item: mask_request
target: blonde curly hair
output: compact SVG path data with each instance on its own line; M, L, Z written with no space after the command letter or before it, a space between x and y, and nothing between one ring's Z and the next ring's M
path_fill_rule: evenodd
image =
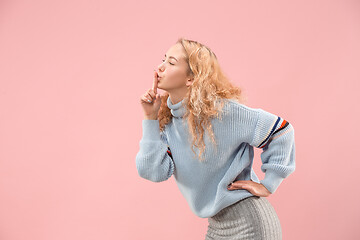
M242 95L242 90L238 87L232 84L222 70L215 54L210 48L196 41L183 38L179 38L176 43L180 43L182 45L186 55L185 59L188 64L187 76L191 76L195 79L184 97L187 111L182 118L187 119L192 145L192 150L195 155L194 146L200 150L198 156L201 162L204 160L202 155L205 150L204 135L206 129L210 135L212 143L216 146L216 142L212 128L211 122L211 118L216 118L221 117L220 113L224 105L223 99L235 99L244 104L245 99ZM172 115L167 105L167 99L170 94L166 92L161 98L161 104L158 115L160 130L164 131L165 125L171 122ZM220 105L215 104L220 102Z

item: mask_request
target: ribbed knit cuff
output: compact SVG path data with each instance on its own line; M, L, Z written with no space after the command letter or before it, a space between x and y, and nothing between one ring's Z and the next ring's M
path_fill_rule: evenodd
M265 173L265 175L264 179L259 182L264 185L271 193L275 193L276 190L281 183L284 179L284 178L280 176L273 171L269 169L267 169Z
M161 140L160 135L159 120L145 119L142 120L142 124L143 134L142 139L147 140Z

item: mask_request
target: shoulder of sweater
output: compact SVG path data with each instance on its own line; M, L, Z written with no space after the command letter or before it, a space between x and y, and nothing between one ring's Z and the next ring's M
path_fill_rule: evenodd
M250 107L244 104L239 102L238 100L234 99L223 99L225 102L224 106L226 110L227 109L231 111L229 112L245 112L243 111L257 115L261 109L257 108Z

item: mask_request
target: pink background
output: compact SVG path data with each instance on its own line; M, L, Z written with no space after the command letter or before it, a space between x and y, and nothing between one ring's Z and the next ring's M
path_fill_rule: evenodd
M295 127L297 169L280 186L275 194L268 197L278 213L282 226L284 240L317 239L360 239L359 174L360 166L358 144L360 113L359 109L360 51L360 2L355 0L239 1L127 1L31 1L1 0L0 5L0 240L9 240L150 239L162 240L204 239L207 228L207 219L199 218L192 213L177 187L173 176L166 182L154 183L139 177L135 165L135 156L138 151L142 132L141 125L143 114L139 101L141 95L152 86L152 73L170 46L180 37L200 41L208 46L216 53L225 72L235 84L243 88L249 106L263 109L283 117ZM256 149L255 170L261 180L264 175L261 171L260 149Z

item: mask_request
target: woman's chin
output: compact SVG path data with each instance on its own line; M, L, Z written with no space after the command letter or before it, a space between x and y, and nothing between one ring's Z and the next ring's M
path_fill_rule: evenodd
M157 88L162 90L166 90L162 88L160 84L158 84Z

